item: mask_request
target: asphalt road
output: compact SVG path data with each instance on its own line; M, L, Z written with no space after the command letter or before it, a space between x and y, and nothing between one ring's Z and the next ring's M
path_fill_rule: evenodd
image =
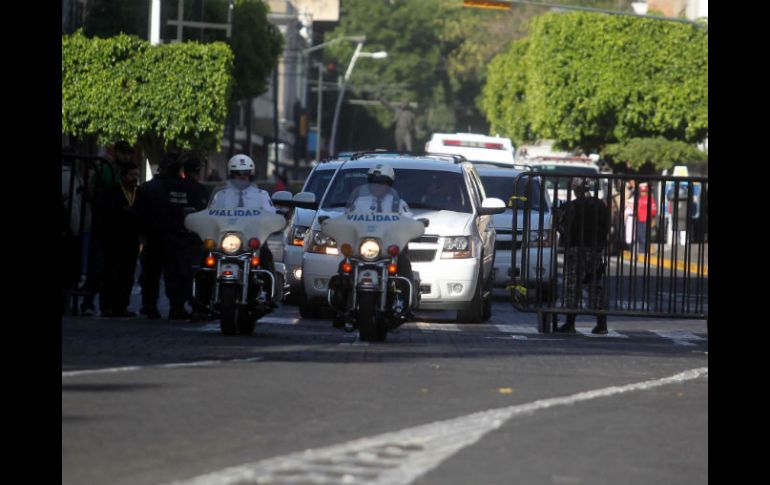
M185 322L63 317L62 322L62 484L265 483L566 484L708 483L708 359L705 321L609 318L610 336L591 336L592 319L579 317L577 335L540 335L535 332L535 315L518 313L502 298L493 303L493 321L479 325L456 325L450 312L418 312L420 322L406 324L380 344L359 343L354 335L332 328L328 321L300 319L296 307L287 306L266 317L253 336L224 337L215 322Z

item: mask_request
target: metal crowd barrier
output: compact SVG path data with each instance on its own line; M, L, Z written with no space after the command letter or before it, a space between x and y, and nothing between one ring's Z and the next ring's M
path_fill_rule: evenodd
M557 313L695 319L708 319L708 179L699 177L613 175L564 175L529 171L519 175L514 181L509 207L513 207L512 224L517 238L511 249L512 264L508 286L512 304L517 310L538 313L538 331L545 333L555 330ZM573 188L576 181L578 186L588 187L584 197L595 199L582 201Z
M98 156L67 154L62 153L62 175L63 243L67 252L62 278L63 311L67 304L67 300L71 298L72 311L73 315L78 315L78 297L87 294L79 288L81 276L82 260L84 246L88 244L87 236L90 229L87 219L89 214L93 214L95 201L91 198L94 193L99 193L104 187L104 181L99 177L92 177L102 168L113 171L113 167L106 158ZM73 218L77 217L75 227L73 227ZM68 169L68 180L65 180L65 174Z

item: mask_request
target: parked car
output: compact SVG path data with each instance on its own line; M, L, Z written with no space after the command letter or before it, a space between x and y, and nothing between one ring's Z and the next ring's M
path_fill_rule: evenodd
M344 211L350 195L359 185L366 183L368 170L377 163L386 162L395 170L395 189L412 210L415 218L428 219L429 223L424 235L407 245L413 270L420 274L421 309L456 310L458 322L480 322L491 317L491 280L494 256L495 232L491 216L505 210L504 202L498 199L487 198L475 167L459 157L423 156L375 153L361 154L346 162L339 168L324 196L305 242L303 257L303 291L300 295L300 312L303 317L319 317L322 305L326 305L329 279L335 274L342 259L336 241L321 232L319 217L334 217Z
M283 261L286 267L287 283L290 288L290 301L295 301L301 289L302 275L302 253L306 234L315 216L316 210L297 207L294 212L284 232L284 242ZM301 192L309 192L314 193L317 201L321 199L335 172L342 164L343 160L332 160L317 164L309 174Z
M516 185L514 194L514 182L524 171L516 169L504 168L478 167L478 171L488 197L498 198L508 202L506 212L492 216L496 234L494 269L492 280L495 286L504 287L511 281L511 277L523 277L528 287L539 289L546 297L552 281L552 271L553 245L558 235L553 232L553 217L550 196L547 192L541 195L541 179L537 177L522 177ZM527 197L529 205L512 203L514 195L520 197ZM515 239L513 229L513 218L514 204L517 210ZM523 272L522 257L526 250L526 268ZM540 228L541 215L543 221L542 232ZM526 221L525 207L529 215ZM515 250L515 266L513 256ZM527 232L525 242L525 228Z

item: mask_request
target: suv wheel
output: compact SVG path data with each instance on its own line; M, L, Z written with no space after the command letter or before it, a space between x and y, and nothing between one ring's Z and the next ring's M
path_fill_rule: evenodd
M480 264L474 296L466 310L458 310L456 318L459 323L480 323L491 318L491 298L483 299L484 287L482 276L482 268Z

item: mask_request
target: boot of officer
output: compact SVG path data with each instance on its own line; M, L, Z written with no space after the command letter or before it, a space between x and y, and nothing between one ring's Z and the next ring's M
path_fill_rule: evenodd
M228 161L228 181L226 185L212 194L209 207L225 209L243 207L273 213L277 212L267 191L258 188L255 182L255 162L246 154L237 154ZM275 274L274 258L266 241L261 241L260 250L261 267ZM271 300L271 307L277 307L276 303Z

